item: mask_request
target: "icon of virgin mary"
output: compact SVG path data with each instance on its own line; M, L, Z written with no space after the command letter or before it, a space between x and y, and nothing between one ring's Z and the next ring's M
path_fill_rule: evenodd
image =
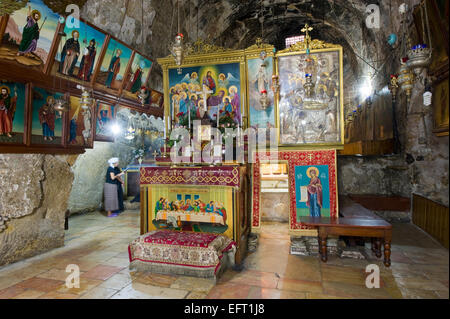
M319 176L319 172L318 168L314 167L310 167L307 171L307 175L310 179L309 185L307 187L308 198L306 204L309 208L311 217L321 217L321 212L323 199L322 186Z

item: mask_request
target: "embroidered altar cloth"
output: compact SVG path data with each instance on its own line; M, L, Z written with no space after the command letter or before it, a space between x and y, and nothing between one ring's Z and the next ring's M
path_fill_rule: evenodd
M141 236L132 242L128 247L130 263L141 265L145 263L148 270L157 272L183 274L204 277L214 277L221 266L221 261L225 253L235 249L236 244L234 241L223 235L207 233L183 232L164 230L155 230Z

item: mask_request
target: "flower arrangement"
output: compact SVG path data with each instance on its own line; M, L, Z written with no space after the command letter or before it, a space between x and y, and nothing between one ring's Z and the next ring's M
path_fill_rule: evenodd
M133 155L135 159L143 158L145 154L145 149L143 147L139 147L141 148L138 148L133 151Z

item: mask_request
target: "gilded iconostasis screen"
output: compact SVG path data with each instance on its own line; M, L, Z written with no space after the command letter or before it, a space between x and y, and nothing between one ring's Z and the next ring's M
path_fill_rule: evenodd
M318 52L314 51L309 54L299 54L291 53L279 56L280 96L279 105L279 140L281 145L291 146L308 145L314 144L319 145L339 145L343 143L343 130L342 115L343 101L342 78L342 49L332 49Z

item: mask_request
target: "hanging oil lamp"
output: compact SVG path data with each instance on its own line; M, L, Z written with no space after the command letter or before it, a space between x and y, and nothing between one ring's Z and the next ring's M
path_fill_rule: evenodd
M422 38L424 43L419 44L415 45L407 52L408 58L407 65L409 69L413 71L416 76L419 76L423 70L427 70L432 61L432 46L430 33L430 29L428 17L427 6L423 0L420 5L420 10L422 25ZM428 45L424 42L428 42Z
M173 56L175 60L176 65L179 66L178 70L178 74L182 74L182 70L180 67L183 63L184 55L185 49L184 51L183 39L184 37L180 30L180 9L179 0L177 1L178 11L178 32L175 38L175 41L171 44L170 51Z
M69 111L70 107L68 100L68 96L70 96L66 93L63 98L58 99L54 99L53 108L58 114L59 118L62 118L63 113L65 113Z
M263 90L259 93L261 93L260 102L261 108L265 110L266 109L269 107L270 103L270 101L267 95L267 91L265 90Z
M391 93L392 97L392 101L394 102L396 101L397 91L399 86L398 83L398 76L397 74L393 74L390 76L390 80L389 89Z
M77 84L77 88L82 90L81 98L80 101L80 105L83 110L89 109L91 106L93 102L93 100L89 92L85 87L78 85Z
M314 93L314 89L315 85L312 81L312 74L310 73L306 73L305 76L305 84L303 85L305 90L306 96L310 98L313 97Z
M414 75L408 67L407 64L408 58L402 58L401 63L402 63L399 70L398 81L400 87L407 97L407 100L409 103L411 95L413 87L414 79Z

